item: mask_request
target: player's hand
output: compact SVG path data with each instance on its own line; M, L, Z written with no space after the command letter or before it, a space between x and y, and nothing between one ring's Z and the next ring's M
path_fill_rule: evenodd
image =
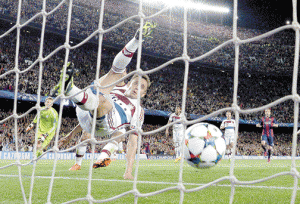
M169 135L169 131L166 131L165 133L167 138Z
M127 180L133 180L134 178L131 173L127 172L125 172L123 176L124 179Z
M48 133L44 133L46 134L42 134L40 138L38 139L40 142L44 142L45 140L49 135Z
M39 139L38 137L38 142L44 142L45 139L42 135Z
M25 131L27 132L31 130L32 128L33 130L34 124L32 122L26 129Z
M49 135L50 134L46 133L42 135L44 138L45 140Z
M261 125L260 124L256 124L256 127L261 127Z

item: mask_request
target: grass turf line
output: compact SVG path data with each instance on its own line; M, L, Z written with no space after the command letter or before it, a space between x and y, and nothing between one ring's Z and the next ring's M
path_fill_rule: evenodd
M237 185L235 189L234 203L290 203L294 181L292 176L287 175L278 177L267 181L252 185ZM68 171L75 161L67 160L63 161L59 160L57 165L51 199L51 203L61 203L80 198L86 197L87 193L89 165L89 161L85 160L80 171L72 172ZM179 175L180 163L175 164L173 160L142 160L140 163L137 188L140 193L148 193L160 190L165 188L177 186ZM122 176L125 170L126 164L124 160L113 161L109 167L93 170L92 181L92 195L94 199L99 200L106 199L123 193L133 189L133 182L123 180ZM234 174L239 181L248 181L255 180L270 176L277 173L290 171L291 160L272 160L271 164L263 160L236 160L235 165ZM224 159L219 165L209 169L196 169L191 167L184 163L183 170L183 182L186 189L193 189L222 177L229 176L230 161ZM13 166L0 170L0 203L24 203L22 196L18 175L18 170L16 166ZM199 191L184 194L184 203L229 203L231 189L229 181L223 181L218 184ZM53 166L53 160L40 160L37 164L33 192L32 203L46 203ZM180 190L171 190L157 195L139 198L137 203L179 203L180 194ZM30 184L33 165L22 167L22 180L27 200L30 192ZM134 199L134 195L130 194L109 203L133 203ZM0 160L0 167L14 162L12 160ZM296 203L300 203L300 196L297 192ZM296 160L297 170L299 171L300 162ZM76 203L89 203L85 201Z

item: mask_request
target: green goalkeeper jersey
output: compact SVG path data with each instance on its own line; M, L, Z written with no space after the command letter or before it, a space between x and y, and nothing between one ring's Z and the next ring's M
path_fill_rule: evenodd
M58 125L58 115L57 111L54 108L50 107L52 108L41 110L40 113L39 129L38 127L39 132L43 134L48 133L49 135L54 134L56 129ZM37 123L37 115L34 119L33 123Z

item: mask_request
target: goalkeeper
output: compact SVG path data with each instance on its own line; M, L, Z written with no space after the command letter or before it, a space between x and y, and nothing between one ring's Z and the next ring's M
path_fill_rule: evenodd
M58 125L58 114L56 110L52 107L53 105L53 99L52 97L48 97L45 102L45 107L42 107L42 109L40 112L40 116L39 118L36 116L31 124L26 128L26 132L27 132L34 128L34 127L39 119L39 123L37 137L37 147L36 154L38 158L41 154L42 154L44 150L46 150L55 134L56 129Z

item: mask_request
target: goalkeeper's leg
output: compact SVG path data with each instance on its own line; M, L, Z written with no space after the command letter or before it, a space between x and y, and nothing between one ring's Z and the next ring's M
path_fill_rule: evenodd
M47 149L50 144L51 141L55 134L55 132L51 134L46 137L44 136L47 134L39 132L38 134L37 141L36 156L39 157L43 154L43 152Z

